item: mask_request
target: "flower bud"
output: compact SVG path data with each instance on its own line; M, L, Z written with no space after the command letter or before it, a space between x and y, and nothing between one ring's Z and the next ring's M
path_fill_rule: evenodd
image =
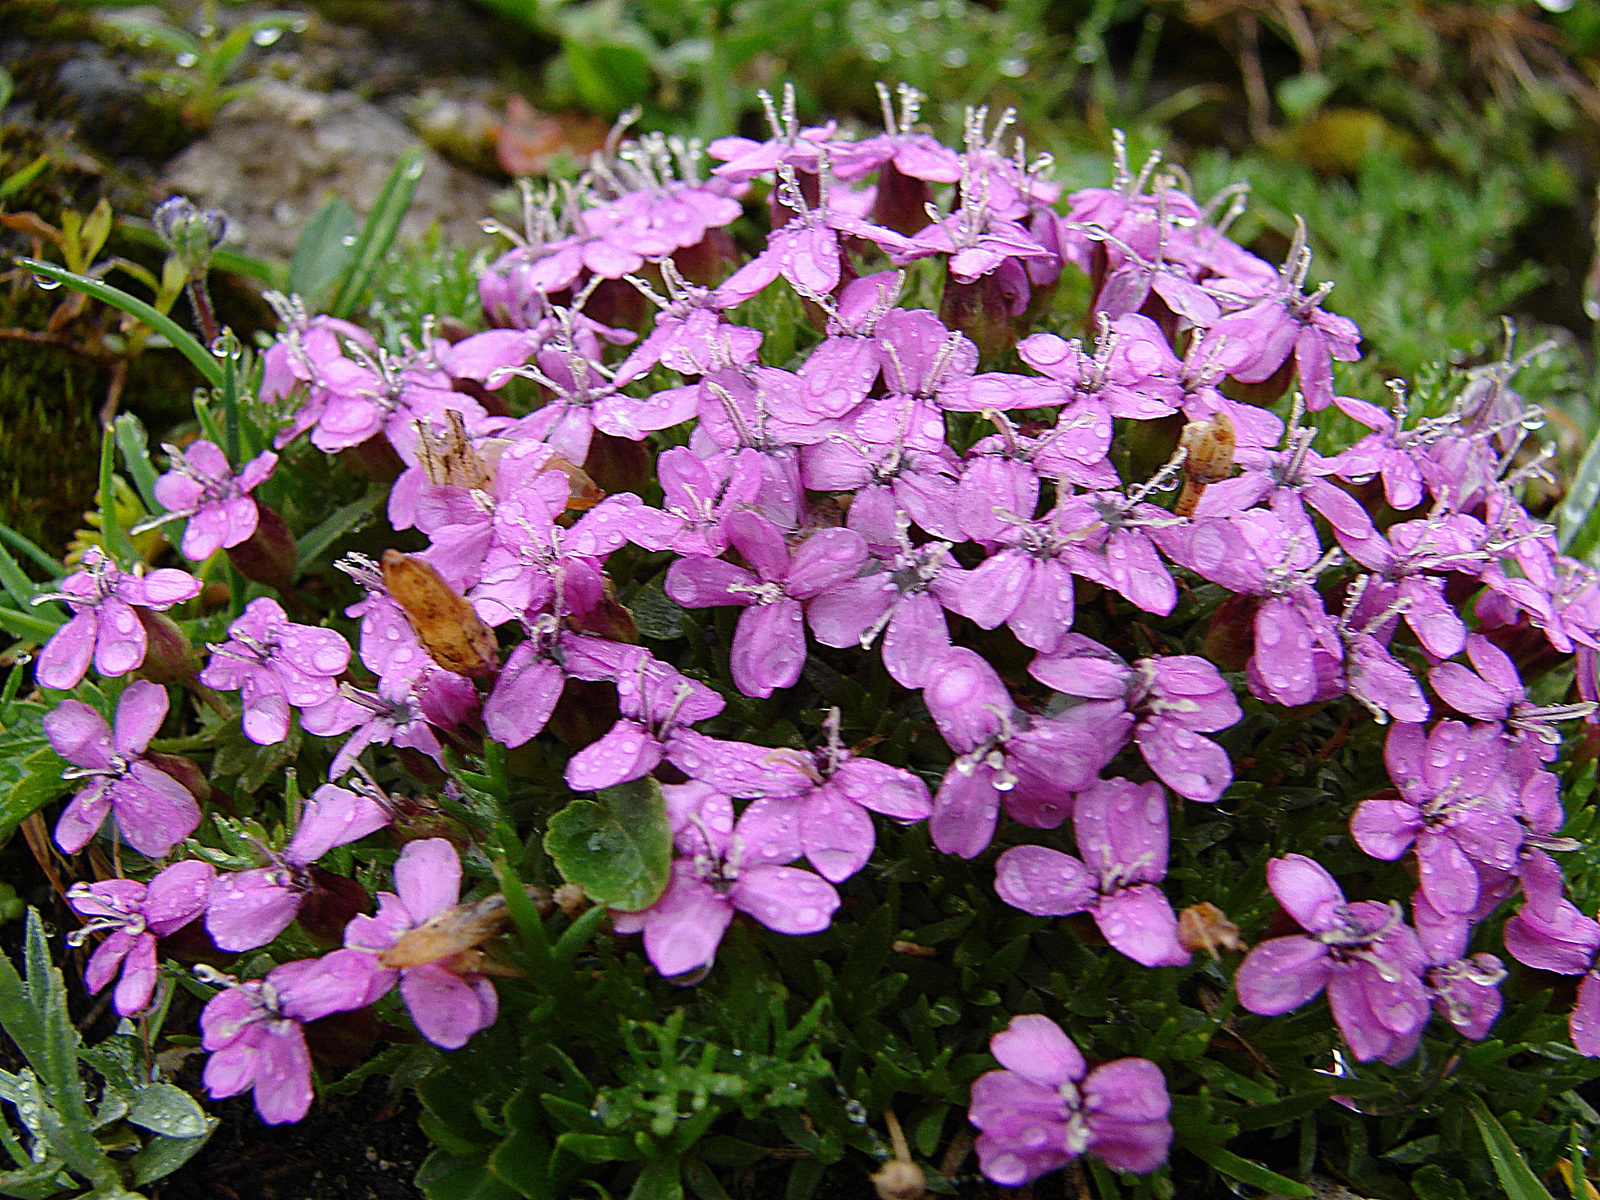
M308 869L314 887L304 900L296 916L300 927L314 943L327 949L341 945L345 927L355 915L371 913L371 900L365 888L356 880L313 865Z
M499 668L498 647L494 634L461 595L450 586L429 562L392 549L384 551L381 561L383 579L390 596L400 605L423 647L439 666L467 677L481 679L493 676Z
M991 363L1016 346L1017 338L1012 316L1012 297L1007 295L1001 279L1002 272L998 269L969 282L962 282L947 274L939 315L942 322L952 330L966 334L977 345L982 362Z
M877 224L908 236L916 235L929 224L926 209L931 193L928 183L922 179L903 174L890 159L880 168L872 219Z
M653 473L653 456L646 442L637 442L597 432L593 438L582 468L593 484L606 493L640 492Z
M280 515L269 506L257 499L258 520L256 529L247 540L226 550L231 564L248 579L279 590L285 590L294 584L297 550L294 536Z
M1254 651L1254 623L1258 602L1255 596L1236 594L1225 599L1214 612L1204 638L1201 653L1223 671L1238 671L1244 669Z
M177 624L163 613L136 605L132 609L146 632L147 649L144 661L135 673L137 677L159 684L187 683L196 677L195 653L189 640Z
M188 790L198 802L204 804L212 799L213 790L209 780L198 764L185 756L146 751L143 757L151 765L174 779Z
M191 279L203 277L208 270L212 254L225 236L228 224L226 214L216 209L198 210L188 198L175 195L157 207L152 214L152 223L158 235L187 271Z

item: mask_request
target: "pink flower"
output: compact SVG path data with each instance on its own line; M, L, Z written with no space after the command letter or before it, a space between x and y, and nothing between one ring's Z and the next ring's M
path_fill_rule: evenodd
M745 912L776 932L793 935L817 933L827 928L841 900L831 884L810 872L784 865L802 854L796 812L778 800L757 800L735 821L731 799L705 783L663 786L678 853L666 891L651 907L637 912L613 912L613 926L618 933L643 932L645 952L662 976L674 979L709 967L736 910Z
M149 639L139 614L142 609L163 610L199 595L202 583L185 572L164 568L142 576L124 572L96 546L84 552L82 570L66 577L60 593L38 596L37 601L64 600L74 613L70 620L56 632L42 650L36 668L36 679L42 687L66 690L74 687L83 679L92 660L98 674L111 678L135 670L145 659Z
M458 854L448 839L435 838L407 843L394 866L395 893L378 892L379 913L375 916L356 915L345 929L345 945L351 948L382 953L411 931L458 903L462 871ZM459 1049L477 1032L494 1023L498 1010L498 995L489 980L477 974L462 975L450 969L447 960L405 966L398 970L400 992L419 1031L430 1041L445 1049ZM383 992L393 985L396 972L384 969L380 974Z
M210 1053L202 1078L212 1099L223 1099L253 1088L256 1111L266 1124L280 1124L303 1119L313 1099L310 1059L302 1024L334 1013L363 1008L388 990L372 954L346 948L314 960L300 960L279 965L262 978L241 983L221 975L227 986L210 1000L201 1014L202 1047Z
M1268 881L1275 898L1307 933L1264 941L1252 949L1238 970L1235 987L1241 1004L1251 1012L1272 1017L1293 1010L1327 989L1331 1013L1358 1061L1400 1062L1414 1053L1418 1034L1428 1018L1429 1000L1421 978L1430 965L1414 931L1403 923L1398 906L1375 901L1347 902L1335 879L1319 864L1303 855L1291 854L1268 862Z
M1191 957L1178 941L1176 916L1158 884L1165 877L1168 853L1168 821L1165 792L1159 783L1137 784L1118 778L1102 782L1075 797L1072 822L1082 860L1038 844L1017 846L1002 854L996 864L996 891L1006 903L1036 916L1060 916L1089 911L1111 946L1146 967L1182 965Z
M278 602L262 596L247 605L242 615L229 626L229 641L211 647L212 657L200 675L201 683L214 688L243 690L243 732L255 743L265 745L283 741L289 730L290 706L308 708L331 700L338 692L338 678L349 665L350 645L333 630L291 623Z
M277 462L277 455L269 451L260 454L235 475L223 451L212 442L199 439L184 450L171 445L164 446L170 458L170 469L155 482L155 498L168 512L155 523L187 518L180 549L186 558L199 563L221 549L238 545L254 534L258 521L258 507L249 493L272 474Z
M372 798L327 783L318 788L302 810L295 834L281 854L270 854L272 865L221 876L213 887L206 913L206 929L218 947L230 951L244 951L268 944L292 922L315 886L308 868L335 847L351 843L389 824L389 810Z
M969 1119L982 1132L975 1142L983 1173L998 1184L1017 1187L1091 1153L1118 1170L1148 1173L1165 1161L1173 1138L1168 1091L1161 1070L1147 1059L1128 1057L1089 1068L1081 1052L1053 1020L1037 1013L1013 1017L1007 1028L990 1039L990 1049L1003 1068L981 1076L973 1085Z
M64 773L65 778L88 779L63 812L54 831L57 844L68 853L77 853L89 842L109 814L115 814L119 833L135 849L151 858L163 857L198 826L201 812L193 796L182 784L147 761L142 753L166 716L169 701L164 687L138 680L123 692L116 715L115 732L89 705L69 699L43 718L44 731L54 749L77 768Z
M922 697L947 744L960 755L947 770L934 801L929 827L935 844L942 851L972 859L993 839L1001 801L1016 820L1037 828L1056 828L1071 811L1072 793L1092 786L1100 771L1124 745L1133 718L1113 707L1080 705L1076 719L1042 719L1017 710L997 672L975 651L955 646L939 656L930 667Z
M1360 847L1371 856L1393 862L1415 845L1422 891L1434 908L1444 913L1470 913L1479 901L1479 877L1474 862L1503 871L1515 869L1524 832L1515 815L1515 794L1503 779L1507 752L1498 726L1442 721L1426 734L1420 724L1396 723L1387 739L1384 758L1401 798L1363 800L1351 818L1351 833Z
M91 955L85 971L85 983L91 993L97 993L121 973L112 1001L118 1014L134 1017L149 1007L159 973L156 954L157 940L181 929L204 911L216 871L210 864L188 859L166 868L145 884L129 879L114 879L92 884L78 883L68 889L67 900L75 911L89 919L82 928L68 935L68 945L79 946L94 933L108 934Z
M767 698L780 688L790 687L799 679L806 655L802 602L854 577L867 562L867 546L860 534L844 528L818 530L791 552L780 530L764 517L752 512L737 512L728 517L723 526L731 543L752 567L748 570L720 559L693 557L674 561L664 582L668 596L688 608L734 605L744 607L732 644L731 667L734 684L747 696Z

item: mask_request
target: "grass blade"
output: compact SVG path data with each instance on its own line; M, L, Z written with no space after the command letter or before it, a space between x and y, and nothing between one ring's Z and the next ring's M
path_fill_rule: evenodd
M1196 1140L1181 1142L1184 1148L1221 1173L1231 1178L1280 1196L1308 1200L1314 1196L1312 1189L1304 1184L1280 1175L1254 1161L1235 1154L1213 1143Z
M125 465L147 511L153 515L164 509L156 499L154 491L157 474L150 457L148 436L140 420L131 413L123 413L116 418L114 424L116 441Z
M353 263L328 311L332 316L346 318L368 286L374 274L397 234L401 223L409 207L424 166L421 148L413 146L402 154L368 216L354 250Z
M1503 1126L1476 1096L1467 1097L1466 1105L1476 1124L1492 1166L1508 1200L1552 1200L1551 1194L1540 1182Z
M221 387L223 375L221 365L197 339L173 320L144 301L120 289L101 281L77 274L51 263L19 256L16 262L35 276L54 281L132 315L154 329L191 362L211 386Z

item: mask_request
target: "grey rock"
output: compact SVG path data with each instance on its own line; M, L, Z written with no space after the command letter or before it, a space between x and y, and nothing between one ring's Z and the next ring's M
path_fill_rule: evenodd
M401 121L349 92L317 93L271 79L224 109L209 134L169 163L160 182L165 189L188 196L201 206L224 209L230 220L230 241L254 257L289 258L304 225L330 192L343 196L360 215L371 207L401 152L420 141ZM457 168L425 148L423 172L400 236L415 239L438 221L449 239L459 244L488 244L479 226L496 191L492 184Z

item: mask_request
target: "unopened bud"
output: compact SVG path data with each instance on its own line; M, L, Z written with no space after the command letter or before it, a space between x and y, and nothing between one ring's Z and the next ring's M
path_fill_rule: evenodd
M162 240L183 265L192 279L202 277L208 269L212 253L222 241L227 231L227 217L222 211L215 209L200 210L186 197L174 196L157 207L152 214L152 224Z
M1192 516L1206 487L1228 478L1232 474L1235 445L1235 429L1225 412L1218 411L1205 421L1192 421L1184 426L1178 444L1187 452L1183 462L1184 487L1173 511L1178 516Z
M652 456L647 443L617 437L597 432L592 439L589 452L585 459L584 469L592 483L607 493L638 492L652 476Z
M212 799L212 787L208 778L196 762L184 756L151 751L147 751L143 756L147 762L185 787L198 802L204 804Z
M948 328L963 333L977 345L982 363L991 363L1015 347L1017 340L1013 314L1027 303L1017 304L1016 280L1002 279L1002 271L998 269L969 282L963 282L951 275L946 278L939 316Z
M365 888L355 879L313 866L308 870L314 886L301 905L297 917L301 929L314 943L324 947L336 947L341 945L344 929L355 915L370 913L372 901Z
M178 625L163 613L137 605L132 607L145 631L147 646L145 658L136 673L138 677L158 684L185 683L194 679L196 674L195 654L192 645Z
M293 584L297 559L297 550L294 536L281 516L263 502L256 500L258 519L256 529L247 540L226 550L231 563L245 578L279 590L287 589Z
M878 1172L871 1176L878 1197L882 1200L919 1200L926 1195L926 1180L923 1170L914 1162L897 1158L888 1160Z
M1219 957L1219 950L1242 951L1247 947L1240 937L1238 927L1230 921L1222 910L1210 902L1201 902L1181 910L1178 919L1178 941L1190 952L1204 950L1214 958Z
M384 583L391 597L400 605L423 647L439 666L470 678L488 678L498 670L498 646L493 632L477 615L468 602L426 561L391 549L385 551L380 562Z

